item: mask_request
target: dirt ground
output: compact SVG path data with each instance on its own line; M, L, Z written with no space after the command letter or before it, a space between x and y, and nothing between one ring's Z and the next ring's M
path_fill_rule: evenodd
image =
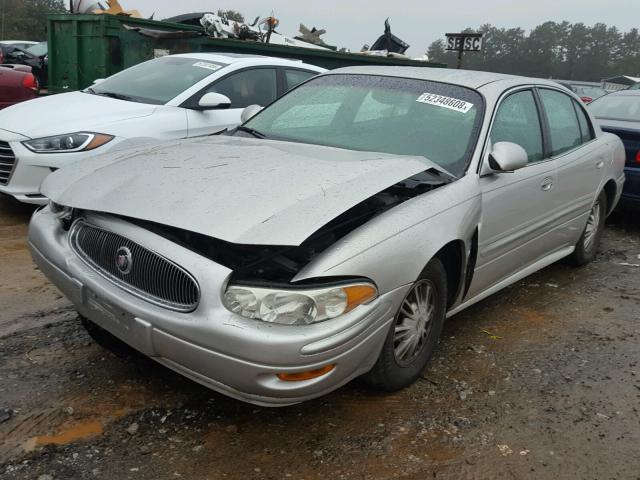
M72 308L32 265L26 246L27 223L33 209L0 197L0 476L4 479L366 479L640 479L640 220L637 214L615 214L610 220L597 261L579 270L560 264L554 265L448 320L438 352L420 382L402 392L385 395L373 392L355 382L324 398L292 407L271 410L241 403L210 391L150 362L121 359L93 344L79 324Z

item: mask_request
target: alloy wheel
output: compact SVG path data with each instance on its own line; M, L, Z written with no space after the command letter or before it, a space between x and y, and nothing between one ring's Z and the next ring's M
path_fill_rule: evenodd
M415 283L405 298L397 315L394 330L394 356L397 363L402 366L410 365L418 356L427 339L432 326L436 308L437 293L431 281L424 279Z
M596 201L590 212L585 230L584 237L584 249L589 252L594 246L599 227L600 227L600 218L601 214L600 210L600 202Z

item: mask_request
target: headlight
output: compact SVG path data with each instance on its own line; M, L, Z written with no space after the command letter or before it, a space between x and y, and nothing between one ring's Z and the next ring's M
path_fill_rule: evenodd
M369 303L377 297L378 293L374 285L364 282L350 284L308 289L274 289L236 285L230 285L224 295L224 303L227 309L246 318L258 319L266 322L293 325L305 325L323 321L340 316L363 304Z
M101 146L111 141L114 137L110 135L95 133L83 132L41 138L22 142L29 150L38 153L66 153L92 150Z

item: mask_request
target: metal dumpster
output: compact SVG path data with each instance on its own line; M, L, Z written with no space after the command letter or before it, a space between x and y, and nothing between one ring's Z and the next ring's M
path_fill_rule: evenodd
M228 39L214 39L203 34L203 28L179 24L111 15L84 15L58 14L48 16L49 68L49 92L56 93L81 89L90 85L95 79L107 77L136 64L163 55L181 53L204 52L221 52L255 54L297 59L329 69L355 65L393 65L431 67L446 67L446 65L400 58L369 56L315 49L276 45ZM168 36L173 38L158 38Z

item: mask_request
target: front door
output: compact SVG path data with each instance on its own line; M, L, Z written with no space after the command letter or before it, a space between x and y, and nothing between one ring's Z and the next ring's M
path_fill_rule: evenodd
M490 139L493 144L502 141L513 142L523 147L528 154L529 164L517 171L485 175L479 179L482 198L482 213L478 234L478 254L474 276L468 294L469 298L497 283L549 253L550 247L546 241L550 229L549 212L552 207L557 180L557 175L554 162L550 160L545 152L539 108L532 90L524 89L512 93L501 102L491 128Z
M198 94L198 100L194 99L195 103L206 93L215 92L227 96L231 101L231 105L228 109L196 110L190 109L187 114L189 137L213 134L228 128L232 128L241 123L240 117L243 109L247 106L256 104L264 107L276 99L277 95L277 76L275 68L251 68L231 73L216 81Z

